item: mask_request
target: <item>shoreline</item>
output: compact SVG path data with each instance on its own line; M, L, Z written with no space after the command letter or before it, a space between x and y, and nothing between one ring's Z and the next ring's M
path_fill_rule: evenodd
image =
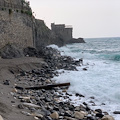
M39 61L38 62L35 69L32 68L35 68L31 65L28 67L32 66L30 71L26 71L28 66L28 65L20 67L21 66L17 65L20 69L18 70L19 74L17 73L16 75L16 69L9 69L12 74L15 75L15 79L6 81L5 79L3 82L3 86L1 83L1 86L5 87L4 89L9 87L8 93L11 99L11 109L17 110L18 111L18 115L22 117L26 120L29 118L29 120L37 119L44 120L60 119L63 120L75 120L79 119L88 120L97 120L102 119L100 120L105 120L105 116L111 118L111 120L115 120L110 116L106 114L108 113L103 113L103 111L99 109L93 110L89 107L85 101L79 106L73 106L73 105L70 101L70 96L72 96L73 95L68 92L67 91L67 87L57 87L51 90L44 90L46 89L38 90L23 90L23 91L16 89L15 88L16 84L18 86L26 87L44 85L51 84L55 84L55 81L50 80L55 76L59 76L59 73L55 71L59 69L72 70L77 70L76 66L81 64L80 61L77 61L70 57L66 56L61 56L59 52L59 51L56 50L52 48L46 48L46 47L41 50L41 53L39 53L39 57L43 59L35 58L34 56L33 60L35 63L34 59L38 59L43 62L41 63L41 67L38 65ZM4 112L2 117L6 120L16 120L17 115L15 119L13 115L5 118ZM73 96L77 96L79 100L80 99L85 96L83 96L77 93ZM66 102L62 101L63 98L69 100ZM26 62L28 62L27 59L26 57ZM12 58L11 61L13 60Z

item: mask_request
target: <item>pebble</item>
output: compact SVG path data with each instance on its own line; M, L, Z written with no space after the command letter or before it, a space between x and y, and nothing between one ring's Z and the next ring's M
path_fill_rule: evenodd
M115 111L112 113L116 114L120 114L120 111Z
M83 119L85 116L85 112L82 111L78 112L76 110L74 114L75 118L79 119Z
M32 107L36 108L40 108L40 106L30 103L23 103L24 106Z
M43 118L43 115L42 114L34 113L30 115L33 116L34 116L38 118Z
M71 96L73 96L66 91L68 91L68 87L58 87L51 90L47 90L43 89L39 90L28 90L22 89L24 90L11 91L11 95L17 99L19 99L21 103L18 106L19 109L23 109L22 114L29 116L29 115L34 117L34 119L49 120L57 119L62 120L76 120L80 119L87 120L98 120L102 119L103 120L108 120L104 117L108 117L99 109L96 109L94 112L88 105L88 103L84 102L77 106L74 106L71 101ZM74 59L68 56L61 56L58 50L52 49L54 48L50 48L44 47L40 52L38 56L39 58L39 55L43 57L46 62L46 64L41 64L42 68L38 69L36 69L27 72L23 71L15 78L17 78L16 82L17 86L22 86L22 85L27 87L44 85L49 84L53 84L56 82L52 80L51 79L51 78L58 75L58 71L57 73L56 70L61 69L73 70L77 70L75 65L76 63ZM82 99L81 97L85 97L84 95L77 93L75 94L77 98ZM91 97L91 99L96 99L93 97ZM110 120L115 120L113 119L107 119ZM78 60L77 63L78 65ZM27 110L28 112L25 111Z
M49 116L54 119L59 119L59 114L56 112L53 113Z
M3 84L6 85L10 85L10 80L7 80L3 81Z
M31 114L25 111L21 111L22 114L29 116L31 116Z
M0 114L0 120L4 120L2 116Z
M105 115L101 120L114 120L114 118L113 117L109 115Z

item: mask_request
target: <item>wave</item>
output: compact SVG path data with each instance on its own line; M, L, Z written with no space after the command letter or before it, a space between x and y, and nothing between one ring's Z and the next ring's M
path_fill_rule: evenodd
M120 55L115 55L114 57L113 55L113 60L118 61L120 61Z
M100 55L100 58L109 60L116 61L120 61L120 54L111 54L113 55L109 54L103 54L105 55Z

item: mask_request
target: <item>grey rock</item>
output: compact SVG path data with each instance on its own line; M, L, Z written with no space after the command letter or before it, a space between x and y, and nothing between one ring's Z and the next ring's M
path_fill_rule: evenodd
M24 56L22 51L19 47L14 44L6 44L6 46L4 46L1 50L1 57L4 59L9 59L23 57Z
M0 120L4 120L2 116L0 114Z
M116 114L120 114L120 111L115 111L112 113Z
M6 85L10 85L10 80L7 80L3 81L3 84Z
M20 109L24 109L24 106L21 104L19 104L18 107Z
M101 113L102 113L102 110L100 109L95 109L96 112Z

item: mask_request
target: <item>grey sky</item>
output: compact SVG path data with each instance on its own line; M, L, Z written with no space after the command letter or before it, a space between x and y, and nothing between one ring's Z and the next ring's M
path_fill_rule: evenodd
M63 24L72 25L73 27L73 36L76 37L82 37L86 38L93 37L120 37L120 0L29 0L30 2L30 4L33 10L34 13L35 11L36 18L43 19L48 27L50 27L50 25L53 21L54 22L58 24L65 23Z

